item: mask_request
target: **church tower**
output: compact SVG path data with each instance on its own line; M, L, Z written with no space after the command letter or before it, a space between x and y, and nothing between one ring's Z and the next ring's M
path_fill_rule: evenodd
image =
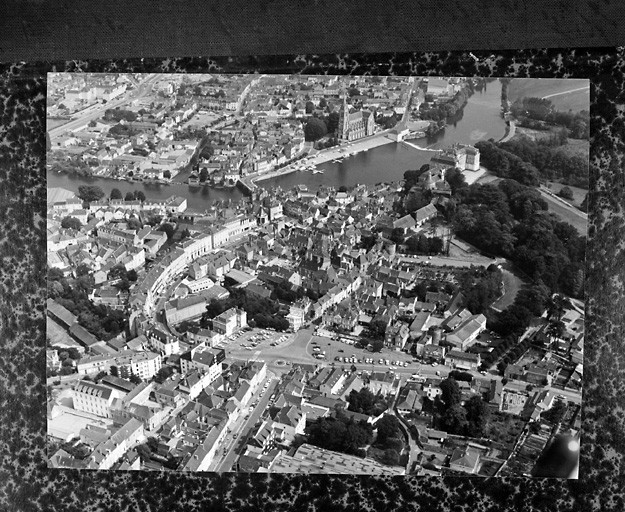
M339 122L339 127L340 131L339 136L339 140L342 142L349 140L349 111L347 101L347 94L345 90L343 90L343 103L340 111Z

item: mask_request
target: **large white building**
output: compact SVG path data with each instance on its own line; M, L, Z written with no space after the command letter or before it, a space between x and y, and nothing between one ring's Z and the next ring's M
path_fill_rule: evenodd
M88 381L82 381L78 382L73 391L73 403L74 409L96 415L101 417L110 418L111 416L110 408L115 398L121 398L122 394L120 391Z
M228 336L247 326L247 313L243 310L231 308L229 310L225 311L213 319L213 330L223 335Z
M162 363L162 359L160 355L149 351L142 352L125 351L112 355L99 355L81 358L77 364L77 372L80 374L92 374L104 371L108 373L113 366L117 368L120 377L127 378L131 375L135 375L139 377L143 380L147 380L151 378L160 370Z

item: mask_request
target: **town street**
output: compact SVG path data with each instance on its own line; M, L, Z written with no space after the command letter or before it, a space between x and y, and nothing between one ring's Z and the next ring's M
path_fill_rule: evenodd
M52 129L48 131L50 138L53 139L69 131L74 131L86 126L91 121L101 118L103 114L106 110L120 107L133 101L144 97L151 92L153 84L160 78L158 74L151 74L144 80L133 90L123 94L122 97L105 103L97 104L97 108L90 109L89 113L82 115L78 111L77 118L67 123Z
M209 467L209 471L225 472L234 470L232 467L239 454L237 453L242 447L247 445L246 439L253 427L257 424L268 407L268 403L278 383L278 379L268 372L268 376L264 381L260 383L258 388L250 400L253 405L257 401L257 406L250 406L251 412L242 412L247 409L243 409L233 426L229 430L222 444L226 453L222 450L215 455L215 459ZM262 390L266 382L268 386L265 392Z

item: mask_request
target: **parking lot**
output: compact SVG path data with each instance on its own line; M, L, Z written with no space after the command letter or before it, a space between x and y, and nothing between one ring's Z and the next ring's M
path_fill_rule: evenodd
M285 344L294 337L292 333L277 332L269 329L249 328L251 329L242 330L227 337L227 338L216 345L217 347L226 349L229 355L246 355L244 351L251 352L265 350Z
M336 336L332 338L325 336L313 335L307 348L308 354L328 364L344 365L348 366L355 365L360 366L369 365L371 370L395 370L408 369L415 370L420 368L421 363L404 352L384 348L378 353L371 352L365 348L356 348L354 341L346 337Z

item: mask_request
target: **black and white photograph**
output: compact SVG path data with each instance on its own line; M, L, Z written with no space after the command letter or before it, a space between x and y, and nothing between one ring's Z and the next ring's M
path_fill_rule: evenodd
M195 73L94 73L52 72L47 75L46 118L46 422L48 469L417 476L542 477L550 448L567 439L558 477L577 478L582 431L590 133L590 83L589 79L492 77Z

